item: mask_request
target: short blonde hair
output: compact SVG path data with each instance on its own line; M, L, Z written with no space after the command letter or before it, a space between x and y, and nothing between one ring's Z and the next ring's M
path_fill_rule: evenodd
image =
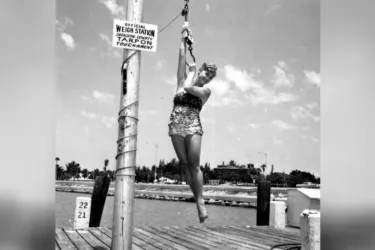
M199 70L200 73L202 70L206 70L208 72L212 74L212 78L216 77L216 73L217 69L216 65L211 63L203 63L200 69Z

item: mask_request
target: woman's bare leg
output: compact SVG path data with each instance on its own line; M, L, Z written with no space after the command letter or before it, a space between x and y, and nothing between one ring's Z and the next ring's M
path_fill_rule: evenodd
M172 135L171 137L174 148L180 163L181 164L183 169L186 176L187 181L193 193L195 198L196 198L196 194L192 186L192 180L190 169L188 165L187 156L187 150L186 150L184 137L177 135Z
M200 221L202 224L207 217L208 219L207 211L204 204L203 191L203 174L200 168L200 159L201 145L201 141L202 135L193 134L195 135L190 135L185 138L185 140L187 151L187 158L190 169L191 174L192 188L196 194L195 197L197 202L197 206L199 214Z

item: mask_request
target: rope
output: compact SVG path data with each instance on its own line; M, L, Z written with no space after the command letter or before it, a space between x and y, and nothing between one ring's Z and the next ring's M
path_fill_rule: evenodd
M137 136L139 134L131 134L133 135L125 136L118 138L117 142L115 143L119 143L119 141L125 139L125 138L129 138L133 136Z
M137 101L135 102L134 102L124 107L119 111L118 115L120 116L121 115L121 111L122 112L128 107L137 103L139 102Z
M136 169L136 166L131 166L127 167L123 167L116 169L115 173L116 175L118 171L129 168L133 168Z
M188 49L192 58L195 64L195 56L193 54L193 48L192 46L193 42L190 38L191 36L188 29L184 29L182 32L182 34L186 30L188 34L186 38L185 36L185 42L189 45ZM188 3L189 5L189 0L185 0L186 3L183 10L182 11L181 15L184 16L185 16L185 21L188 22L188 18L189 8ZM188 67L190 65L186 62L185 62Z
M158 33L159 34L165 29L172 23L180 16L183 14L181 13L179 13L176 17L172 19L169 23L162 28ZM125 59L121 67L121 74L123 74L123 68L125 64L135 53L139 52L140 51L136 51L134 52L129 56Z
M179 17L179 16L184 15L184 10L189 7L188 6L189 0L185 0L186 3L184 8L182 12L181 12L166 25L157 33L159 34L165 29ZM121 76L123 73L123 68L126 62L135 54L141 51L135 51L129 56L125 59L121 67ZM195 63L195 58L193 54L192 55L192 50L193 50L191 46L189 48L189 51ZM191 4L191 8L195 3L197 1L192 1L194 2ZM190 65L186 63L188 66ZM190 48L191 47L191 50Z
M183 13L179 13L177 16L164 27L157 33L159 34L167 27L181 15Z
M126 117L124 118L128 117L132 118L137 121L139 121L139 119L133 116L125 115L119 115L118 121L122 118Z
M271 250L277 248L284 246L290 246L290 247L286 249L301 249L301 244L299 243L284 243L282 244L277 244L272 246L271 249Z
M121 152L116 155L115 160L116 158L116 161L119 156L124 154L128 152L133 152L137 150L135 148L134 150L130 150Z

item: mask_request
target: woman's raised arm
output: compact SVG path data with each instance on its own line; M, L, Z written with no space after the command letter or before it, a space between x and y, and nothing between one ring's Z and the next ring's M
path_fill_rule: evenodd
M181 42L179 50L178 68L177 73L177 91L183 87L183 84L186 78L186 65L185 67L186 59L186 42L185 38L187 35L187 30L189 26L189 25L186 21L183 26L183 30L182 35Z

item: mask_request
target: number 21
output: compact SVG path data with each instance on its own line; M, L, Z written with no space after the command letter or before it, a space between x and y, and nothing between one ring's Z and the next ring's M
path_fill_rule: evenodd
M78 218L82 218L86 218L85 214L87 213L84 212L79 212ZM82 216L83 214L83 217Z

